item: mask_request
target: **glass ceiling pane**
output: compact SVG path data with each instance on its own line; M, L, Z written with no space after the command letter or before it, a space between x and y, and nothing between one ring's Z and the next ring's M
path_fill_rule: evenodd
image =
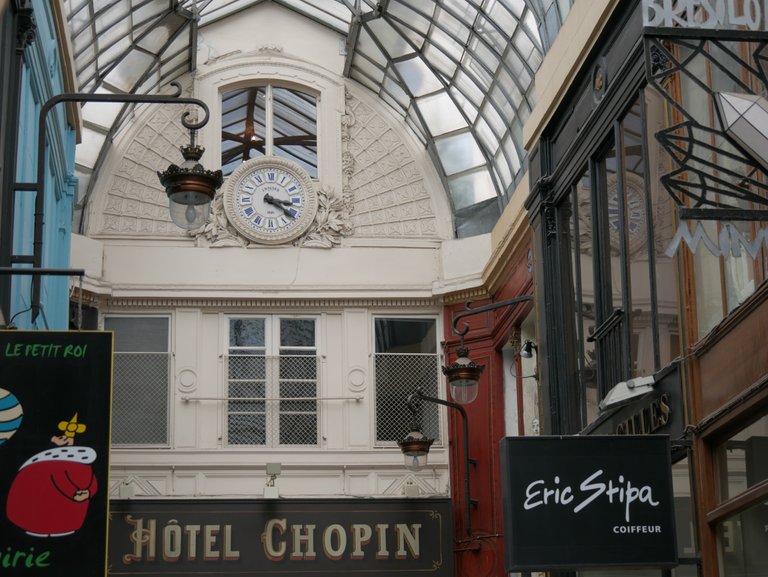
M138 81L140 76L153 64L153 56L134 49L125 55L109 73L105 77L105 82L125 93L131 92L134 86Z
M494 159L494 165L501 180L502 189L506 191L510 188L514 181L514 175L510 169L510 165L505 157L503 148L500 148ZM514 172L517 173L517 167Z
M450 92L453 100L461 109L468 118L471 123L473 124L478 114L477 107L467 100L465 96L458 91L455 86L451 86Z
M449 180L449 186L455 209L459 210L486 200L497 197L496 191L489 173L486 168L472 173L465 174Z
M485 163L485 159L476 141L470 131L462 134L436 139L435 144L437 151L446 174L451 175L479 166Z
M85 102L81 106L83 121L92 125L100 127L104 130L104 132L108 131L117 116L124 105L120 103ZM110 94L106 91L102 89L96 91L101 94Z
M396 59L415 52L413 47L409 46L400 34L386 21L382 19L377 19L368 22L366 25L371 35L376 37L378 41L383 47L383 49L390 59Z
M457 52L460 52L466 44L469 37L472 25L472 20L468 21L459 19L449 12L442 9L435 10L435 29L433 33L438 33L436 29L439 29L441 44L445 47L455 46Z
M382 86L382 90L389 94L398 104L398 107L404 110L408 108L410 102L410 98L403 89L392 77L391 73L388 73Z
M369 59L377 64L382 68L386 68L389 62L385 54L380 50L378 46L374 41L368 30L362 28L358 40L357 51L364 55Z
M455 74L458 65L456 60L451 58L441 50L429 44L425 48L424 53L424 57L430 67L447 82L449 82L451 77Z
M358 58L356 61L356 68L358 68L362 74L374 80L379 84L382 82L385 74L384 70L378 67L368 60L364 58Z
M420 112L430 132L433 136L437 136L460 129L468 127L464 119L454 103L446 92L441 93L421 98L416 100Z
M102 132L98 132L89 127L84 125L82 132L82 141L77 148L77 163L88 168L93 168L103 145L105 140L105 136Z
M395 63L395 67L402 78L411 94L416 97L435 92L442 89L442 85L435 76L433 71L426 65L422 59L418 57L413 58Z
M411 41L420 50L425 37L430 27L431 21L422 14L398 3L391 3L389 13L392 16L393 24L400 33Z

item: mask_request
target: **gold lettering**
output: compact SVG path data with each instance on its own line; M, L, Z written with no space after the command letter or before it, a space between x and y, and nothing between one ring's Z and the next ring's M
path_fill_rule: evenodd
M232 525L224 525L224 560L228 561L232 561L239 560L240 556L240 552L232 549Z
M389 552L387 548L387 530L389 526L388 524L376 524L377 543L378 545L377 549L376 558L378 560L389 559Z
M178 561L181 555L182 543L182 530L176 519L171 519L163 530L163 560L167 562L174 562Z
M214 549L220 529L220 525L205 525L203 531L204 535L203 546L203 560L208 561L217 560L219 557L219 552Z
M347 545L347 537L344 528L338 524L332 524L326 528L323 534L323 545L325 556L332 560L340 560L342 557ZM336 547L333 546L333 540L334 534L336 537Z
M279 545L275 548L274 536L274 532L278 531L281 536L285 533L287 526L287 521L284 517L283 519L270 519L267 523L261 537L262 542L264 547L265 555L270 561L279 561L284 558L286 551L286 545L284 540L278 540Z
M370 525L364 524L353 524L351 528L353 546L350 558L353 559L364 559L365 556L361 546L369 544L372 536L372 529Z
M200 525L185 525L184 529L187 535L187 541L188 545L187 550L187 560L193 561L196 560L197 539L197 535L199 534L201 527Z
M396 559L407 559L407 553L405 547L407 546L412 558L417 560L420 554L419 531L422 524L405 525L407 524L395 524L395 530L398 546L395 556Z
M314 531L316 526L312 524L306 525L291 525L293 546L291 556L291 560L314 560L316 556L314 545ZM304 544L305 552L302 554L302 544Z
M134 546L134 553L123 555L123 563L129 564L135 561L142 561L144 549L147 550L146 560L154 562L156 554L156 545L155 541L156 535L156 520L150 519L147 523L147 528L144 528L144 522L143 518L134 519L131 515L126 515L125 520L128 524L133 526L134 530L130 534L130 540Z

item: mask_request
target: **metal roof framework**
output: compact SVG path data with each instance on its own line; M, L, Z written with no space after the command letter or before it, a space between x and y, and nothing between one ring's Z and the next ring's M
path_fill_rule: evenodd
M345 35L347 52L344 74L374 92L398 114L427 149L448 192L457 238L490 232L524 172L526 153L522 144L522 128L534 105L534 75L574 0L121 0L61 0L68 20L79 92L152 95L195 68L197 30L261 3L273 2ZM78 175L84 185L79 208L82 214L93 187L90 176L98 172L106 157L111 140L129 116L132 107L124 105L85 104L83 108L83 144L78 147Z

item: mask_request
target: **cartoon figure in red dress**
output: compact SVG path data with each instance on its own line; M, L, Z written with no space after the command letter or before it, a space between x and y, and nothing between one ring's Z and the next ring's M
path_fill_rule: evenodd
M69 535L80 529L85 519L89 504L97 489L97 482L91 465L98 455L91 447L74 446L74 434L85 432L86 425L77 422L77 413L71 420L59 423L59 430L63 431L62 435L52 437L51 441L56 447L36 454L22 465L9 490L6 511L9 520L32 536L41 537L56 537Z

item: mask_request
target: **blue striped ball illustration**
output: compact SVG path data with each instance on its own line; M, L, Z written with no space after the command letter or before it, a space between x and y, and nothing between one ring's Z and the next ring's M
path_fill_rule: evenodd
M4 444L17 431L21 424L23 417L23 409L16 396L10 392L0 388L0 445Z

